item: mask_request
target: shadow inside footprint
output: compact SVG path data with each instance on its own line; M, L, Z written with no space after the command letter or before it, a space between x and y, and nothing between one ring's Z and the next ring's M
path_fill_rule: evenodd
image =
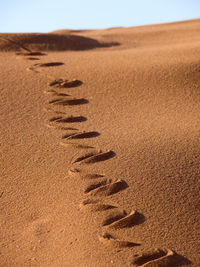
M68 81L60 85L60 87L66 88L70 88L77 87L83 84L83 82L79 80L75 80L71 81Z
M134 218L134 220L131 225L131 222L130 225L127 227L133 227L131 226L142 224L144 222L145 222L146 219L144 215L138 212L136 212Z
M33 57L28 57L24 59L31 60L41 60L39 58Z
M174 257L174 262L176 265L175 264L176 267L186 265L190 265L192 262L190 260L183 256L178 254L175 254Z
M80 105L87 104L89 101L88 100L84 98L77 99L73 99L57 98L59 99L54 99L49 101L49 104L58 105L66 106L69 105L69 106L72 105Z
M115 157L116 153L113 151L110 150L106 152L102 152L86 160L85 163L91 164L89 163L95 163L105 161L110 159L114 157Z
M96 137L100 135L100 133L93 131L89 132L87 132L74 134L74 135L69 137L68 135L64 135L63 134L62 139L67 139L65 138L72 139L81 139L88 138L92 138Z
M61 116L57 117L53 117L49 120L50 122L61 123L70 123L83 122L87 120L87 118L83 116L76 116L66 117Z
M135 264L138 266L143 266L147 264L150 266L166 266L177 267L185 265L190 265L192 262L183 256L176 253L176 252L169 250L156 249L155 251L145 253L140 256L136 255L134 256L136 257L133 262L133 264Z
M31 56L45 56L46 54L42 52L16 52L16 55Z
M35 64L36 67L45 67L60 66L65 64L62 62L49 62L47 63L43 63Z

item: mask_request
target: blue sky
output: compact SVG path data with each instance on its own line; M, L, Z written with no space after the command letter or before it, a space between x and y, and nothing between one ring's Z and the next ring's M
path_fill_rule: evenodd
M151 24L168 22L191 19L196 18L200 18L200 0L0 0L0 32L47 32L59 29L93 29L114 27L121 26L127 27L132 26Z

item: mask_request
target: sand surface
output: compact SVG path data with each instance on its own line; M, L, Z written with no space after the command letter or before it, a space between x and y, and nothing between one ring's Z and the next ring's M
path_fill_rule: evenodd
M199 230L200 216L199 210L200 140L200 19L176 23L129 28L119 28L91 31L77 31L63 30L45 34L0 34L0 98L1 142L0 231L0 266L77 267L99 267L158 266L164 267L187 266L196 267L200 266L200 234Z

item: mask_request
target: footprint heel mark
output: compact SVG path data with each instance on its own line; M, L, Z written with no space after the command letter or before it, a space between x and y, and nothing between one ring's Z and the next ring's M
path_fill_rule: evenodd
M113 222L108 224L107 222L105 225L105 221L104 223L104 227L106 225L107 227L111 229L118 229L131 227L135 225L140 224L142 221L143 223L143 215L142 215L136 211L131 211L127 216L127 214L122 218L115 220L113 220Z
M120 180L120 179L112 183L108 184L105 185L97 188L93 190L88 193L91 196L95 196L104 197L112 195L117 193L121 191L126 189L128 187L127 183L123 180Z
M56 99L51 100L50 99L49 104L56 105L69 106L80 105L87 104L89 101L88 100L84 98L76 99L77 98L72 99L58 98Z
M109 246L113 248L125 248L139 246L141 245L138 243L128 241L124 241L117 238L116 238L110 234L108 233L104 233L103 235L99 235L99 239L104 245Z
M49 120L50 122L61 123L72 123L83 122L87 120L87 118L82 116L71 116L67 117L61 116L57 116L59 117L53 117Z
M71 81L64 79L60 78L62 79L57 79L50 82L49 85L50 86L52 86L62 88L70 88L77 87L83 84L83 82L79 80L75 79Z
M105 210L116 209L117 207L118 206L108 203L104 203L99 200L95 199L96 200L91 199L87 199L85 200L80 204L80 208L83 210L88 210L92 212L105 211Z
M151 252L145 253L140 256L135 257L133 264L136 264L137 266L148 267L171 267L180 266L180 260L178 263L178 258L176 253L169 249L157 249Z
M70 176L82 179L89 179L89 180L102 178L105 177L103 174L89 173L90 174L82 172L79 169L75 168L70 168L68 171L68 172Z
M91 132L87 132L77 133L74 135L70 137L66 137L64 134L62 137L62 139L70 140L73 139L79 139L92 138L96 137L100 135L98 132L92 131Z

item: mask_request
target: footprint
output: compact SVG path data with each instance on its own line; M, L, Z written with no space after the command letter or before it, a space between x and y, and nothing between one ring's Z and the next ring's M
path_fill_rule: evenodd
M25 70L30 71L32 71L36 73L41 73L34 68L36 67L31 66L33 67L29 67Z
M48 83L49 86L55 86L60 84L64 81L61 77L60 79L56 79L51 82ZM66 81L67 81L67 80L66 79Z
M64 130L62 131L66 130L70 130L77 131L79 130L76 128L68 127L57 125L46 124L47 127L53 129L60 130Z
M99 151L95 150L90 152L89 152L85 154L84 155L79 157L74 161L71 163L78 163L83 162L89 158L99 153Z
M70 136L63 135L62 138L63 139L68 139L66 140L75 139L79 139L92 138L96 137L100 135L98 132L92 131L90 132L75 133L74 135Z
M127 188L128 186L126 182L120 179L112 183L104 185L93 190L88 193L88 195L93 196L105 197L108 196L115 194Z
M91 149L95 147L93 147L88 145L84 145L75 143L68 143L60 142L61 145L69 148L85 149Z
M124 217L119 219L114 217L109 217L109 222L107 218L102 225L109 227L107 228L115 229L119 229L129 227L131 227L140 223L141 223L141 216L144 217L141 214L136 211L133 211L129 213L131 214L125 214Z
M48 62L46 63L42 63L34 64L34 67L37 67L35 68L40 67L47 67L60 66L65 64L62 62Z
M55 110L49 107L44 107L44 109L43 107L44 111L58 114L66 115L67 113L63 111L57 110Z
M47 89L49 90L45 90L44 93L48 95L55 96L59 96L62 97L60 96L66 97L71 95L64 93L60 93L53 89Z
M107 203L104 203L99 200L87 199L88 200L84 200L80 205L80 208L83 210L87 209L88 210L93 212L102 211L113 209L117 208L117 206Z
M30 60L41 60L39 58L33 57L28 57L25 59Z
M112 183L112 180L110 179L104 179L102 180L101 180L91 184L88 186L87 187L84 192L84 193L88 193L93 190L99 187Z
M104 235L99 235L99 239L101 243L102 242L105 245L115 248L125 248L129 247L140 246L140 244L138 243L136 243L128 241L124 241L114 237L111 234L107 233L102 234Z
M70 88L77 87L83 84L83 82L79 80L75 79L71 81L69 81L65 79L64 79L60 78L62 79L57 79L49 83L49 86L53 86L63 88Z
M67 139L73 136L74 135L76 135L76 133L68 133L64 135L66 139Z
M148 267L173 267L177 266L173 264L179 263L177 261L176 255L172 250L168 249L154 249L156 250L146 253L144 253L140 256L135 257L133 264L136 264L137 266Z
M102 226L106 226L112 224L112 223L121 219L125 217L127 214L125 210L119 211L121 210L116 210L118 211L115 211L109 214L105 220L103 221Z
M49 120L50 122L63 123L70 123L83 122L87 120L88 119L82 116L73 116L67 117L59 116L57 117L53 117Z
M47 55L45 53L41 52L16 52L16 55L31 56L42 56Z
M49 101L49 104L58 105L66 106L68 105L72 106L73 105L80 105L87 104L88 102L88 100L83 98L77 99L70 99L60 98L56 98L58 99L53 99ZM65 94L64 95L65 97Z
M84 155L81 160L73 162L76 163L74 162L79 162L80 164L84 163L85 164L90 164L99 162L107 160L114 157L115 155L115 153L114 152L110 150L106 152L103 152L100 150L101 151L91 154L91 156L84 157Z
M84 179L89 179L89 180L102 178L105 177L103 174L90 173L86 173L81 171L78 169L74 168L70 168L68 171L69 175L75 178Z

